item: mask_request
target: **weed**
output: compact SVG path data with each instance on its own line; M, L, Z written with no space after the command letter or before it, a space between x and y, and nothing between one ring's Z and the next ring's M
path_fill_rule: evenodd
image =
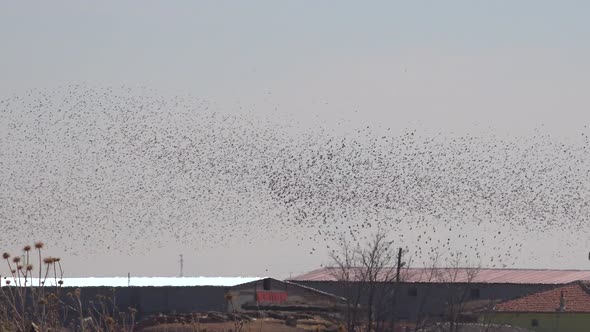
M22 256L12 256L6 251L2 256L10 273L6 276L0 276L0 331L39 332L59 331L86 332L130 332L134 330L137 310L129 308L127 312L119 312L116 307L114 296L110 297L99 295L96 302L92 301L86 305L82 299L82 291L79 287L72 292L64 293L63 271L60 257L43 257L44 242L36 242L33 246L27 245L22 248ZM37 255L36 260L39 264L35 272L32 255ZM32 276L37 272L37 280Z

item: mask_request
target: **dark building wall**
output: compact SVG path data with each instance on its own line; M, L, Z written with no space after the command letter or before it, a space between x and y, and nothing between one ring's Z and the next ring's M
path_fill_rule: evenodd
M226 311L226 305L224 297L228 287L204 286L195 286L193 287L118 287L114 288L108 287L85 287L81 288L81 297L82 301L86 307L98 303L98 295L107 297L109 301L113 300L119 311L127 311L129 307L137 309L139 318L160 313L184 313L210 311ZM62 288L62 292L63 301L68 303L73 300L66 295L69 292L74 293L76 288Z
M81 287L81 297L85 306L98 303L98 294L107 297L114 301L120 311L126 311L130 307L138 309L138 318L160 313L184 313L210 311L225 311L229 309L224 295L229 291L238 293L237 310L243 304L255 301L255 290L264 290L265 282L262 280L229 288L210 286L180 287ZM446 315L449 297L465 291L469 300L505 300L556 287L559 285L525 284L475 284L401 283L395 293L395 298L391 297L393 288L391 284L381 284L377 290L377 302L383 303L383 310L399 319L414 321L419 318L439 319ZM333 306L338 302L334 297L292 284L271 279L266 286L271 291L286 291L288 295L288 304L304 304L318 306ZM316 281L312 282L298 281L299 284L328 293L343 297L347 295L342 283ZM61 293L64 302L72 305L72 299L65 295L69 292L74 293L76 288L62 288ZM480 299L471 298L471 289L476 289ZM362 293L361 305L366 302L366 293Z
M495 302L519 297L524 295L554 287L556 286L551 285L495 284L440 284L436 283L428 284L409 284L401 284L399 290L396 295L396 302L394 312L397 317L414 321L428 318L432 320L436 320L442 318L446 315L450 304L458 305L462 303L473 302L478 302L486 306L491 306Z
M419 283L400 283L396 288L394 284L382 284L377 285L375 303L381 303L384 308L380 309L383 315L413 322L419 319L439 320L447 314L448 304L456 302L464 296L464 302L471 301L487 302L517 298L532 293L549 289L558 285L530 284L479 284L475 283L469 284ZM349 295L343 283L332 281L294 281L294 282L326 292L344 297ZM361 290L360 304L366 306L367 300L367 290ZM356 282L349 293L353 295L359 293L360 284Z

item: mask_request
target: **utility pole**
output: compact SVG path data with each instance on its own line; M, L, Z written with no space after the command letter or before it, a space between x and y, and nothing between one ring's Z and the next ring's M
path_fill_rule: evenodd
M183 277L183 265L184 263L183 256L184 255L180 254L180 277Z
M403 265L402 260L402 248L400 247L398 251L397 260L397 264L396 279L396 283L398 283L399 285L400 279L400 273L402 265Z
M391 324L395 325L396 316L396 312L397 296L399 289L399 285L401 278L401 268L406 264L402 262L402 257L403 251L401 247L398 249L397 258L396 275L395 284L393 289L393 293L391 299L392 299L392 303Z
M183 269L184 261L183 256L182 254L178 255L180 256L180 261L179 259L180 265L180 277L183 277Z

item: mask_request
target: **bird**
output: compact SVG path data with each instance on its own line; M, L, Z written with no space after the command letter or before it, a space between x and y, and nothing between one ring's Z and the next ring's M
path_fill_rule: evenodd
M430 132L411 127L395 132L389 123L370 125L360 124L351 129L330 127L323 123L303 124L272 114L264 114L241 104L234 109L220 109L211 101L183 95L170 96L148 87L96 87L79 84L50 89L34 89L0 100L0 216L3 226L0 243L5 246L19 246L23 234L39 238L72 254L141 254L173 243L196 248L227 246L243 241L250 246L275 237L294 240L303 254L322 255L338 248L344 238L361 244L380 228L388 230L395 246L410 248L415 261L428 262L432 253L444 253L448 262L452 262L451 253L462 249L473 260L497 266L509 266L538 257L536 242L547 233L571 243L588 235L590 155L588 127L581 128L581 134L569 141L540 129L528 136L503 136L493 133L459 134L442 131ZM574 247L560 246L554 254L556 259L573 251ZM336 126L344 126L345 120L335 119Z

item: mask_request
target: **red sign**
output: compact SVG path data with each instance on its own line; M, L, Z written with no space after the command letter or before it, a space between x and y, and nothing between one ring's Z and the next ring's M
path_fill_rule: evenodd
M287 299L287 292L282 292L262 291L257 291L256 294L256 301L264 303L264 302L269 303L280 303L278 304L285 302Z

